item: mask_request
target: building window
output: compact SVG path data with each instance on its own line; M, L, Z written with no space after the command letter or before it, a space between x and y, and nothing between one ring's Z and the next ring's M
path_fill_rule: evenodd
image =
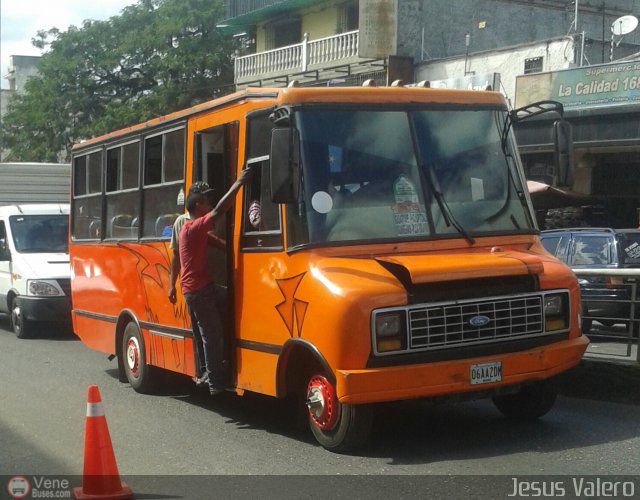
M276 21L265 26L265 39L266 49L269 50L296 44L301 43L301 19L298 17L292 17L292 18Z
M357 0L351 0L338 6L338 20L337 33L343 33L353 31L359 29L359 6Z
M536 57L534 58L529 58L525 59L524 70L524 74L528 74L542 72L543 68L543 57Z

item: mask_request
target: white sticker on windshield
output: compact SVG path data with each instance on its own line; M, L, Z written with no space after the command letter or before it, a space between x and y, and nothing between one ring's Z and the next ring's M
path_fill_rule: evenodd
M393 187L395 200L396 204L392 207L394 214L394 222L398 236L422 235L427 234L427 227L426 214L420 204L417 192L413 184L408 177L402 174L395 181Z
M640 245L636 242L629 246L629 247L625 248L625 252L627 256L633 259L637 259L640 258Z
M485 198L484 188L482 179L470 177L471 185L471 190L472 200L475 201L484 200Z
M313 209L319 213L324 214L328 213L333 207L333 201L330 195L326 192L322 191L317 191L312 197L311 202Z

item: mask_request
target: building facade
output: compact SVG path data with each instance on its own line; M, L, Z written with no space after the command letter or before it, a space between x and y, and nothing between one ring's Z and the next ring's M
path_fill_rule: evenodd
M358 85L368 78L385 85L399 78L406 82L428 81L432 87L491 88L502 92L512 106L528 104L539 96L519 78L534 74L547 74L597 66L608 67L620 61L635 60L640 52L640 29L634 29L633 15L640 12L634 0L271 0L228 0L227 18L220 26L239 40L234 82L239 89L248 86L284 86L297 79L300 85ZM604 102L593 99L578 107L565 104L567 117L573 126L576 149L574 178L571 185L563 187L584 195L573 199L585 206L575 207L582 216L573 223L637 227L640 201L640 98L613 96ZM537 120L520 127L517 132L527 177L554 184L556 180L553 164L552 121ZM371 37L376 38L376 29L381 33L379 46L388 47L387 52L370 51ZM640 70L632 69L627 76L634 81L640 80Z
M491 54L502 60L501 82L507 88L514 88L516 75L531 72L556 70L575 66L605 63L640 51L640 29L618 37L611 32L616 19L633 13L635 6L632 0L413 0L227 0L227 18L219 26L238 39L240 48L236 59L235 82L238 89L248 86L285 85L295 78L303 85L332 84L358 84L368 75L380 81L393 81L397 75L414 80L458 78L470 73L481 74L498 71ZM378 32L388 33L394 38L390 51L370 57L363 48L363 39L373 22ZM374 15L386 8L386 16Z
M9 66L7 69L7 73L4 77L7 81L9 85L9 90L15 91L19 93L23 91L26 83L28 79L38 74L37 64L40 56L31 56L11 55Z
M219 27L236 37L240 47L235 60L235 84L238 89L250 86L284 86L294 79L305 85L334 84L358 84L368 78L382 79L385 74L387 53L383 58L362 56L359 52L360 18L359 2L355 0L342 1L288 0L283 1L263 0L236 1L232 0L227 3L227 19Z
M8 89L0 89L0 125L3 121L9 104L14 95L18 94L24 91L24 87L28 79L38 74L37 65L39 58L38 56L29 56L11 55L9 66L7 72L4 76L8 83ZM3 161L8 152L0 145L0 161Z

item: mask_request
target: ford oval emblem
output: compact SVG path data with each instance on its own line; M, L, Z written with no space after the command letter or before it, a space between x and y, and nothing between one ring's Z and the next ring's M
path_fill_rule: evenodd
M474 327L481 327L485 326L490 323L491 319L489 317L482 315L478 315L473 317L469 320L469 324Z

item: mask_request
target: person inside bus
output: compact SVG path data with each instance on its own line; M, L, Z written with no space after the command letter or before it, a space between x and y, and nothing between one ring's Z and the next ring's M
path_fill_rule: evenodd
M210 394L214 396L224 391L227 385L229 363L225 358L225 338L222 317L222 309L226 295L224 287L215 284L209 274L207 260L207 246L210 239L209 233L214 230L216 221L233 205L237 191L250 179L249 170L242 170L238 178L213 209L210 199L203 193L191 193L187 196L186 205L190 218L184 222L179 232L180 286L190 312L195 318L202 339L206 373L208 380Z
M170 269L170 279L168 297L171 303L175 304L177 299L176 286L177 277L180 273L181 268L178 245L179 239L179 234L184 222L190 218L188 212L179 216L174 223L172 229L170 244L169 247L173 250ZM193 333L194 344L194 358L196 378L196 385L200 387L204 386L208 383L206 374L203 345L196 319L190 310L190 316ZM192 184L188 192L188 197L192 193L210 195L213 191L206 182L198 181Z

